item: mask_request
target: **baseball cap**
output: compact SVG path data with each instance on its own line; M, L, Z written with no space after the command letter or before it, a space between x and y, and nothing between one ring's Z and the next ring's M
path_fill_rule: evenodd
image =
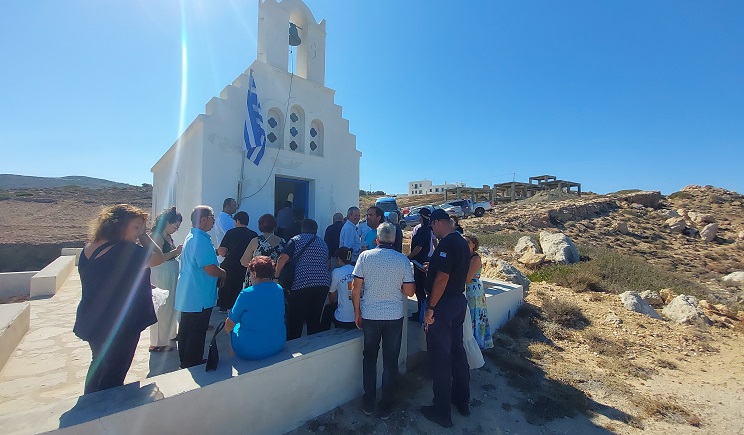
M431 217L431 211L429 208L425 207L419 210L419 215L424 217L428 219Z
M442 220L449 220L450 218L449 214L445 211L442 209L435 209L431 214L431 221Z

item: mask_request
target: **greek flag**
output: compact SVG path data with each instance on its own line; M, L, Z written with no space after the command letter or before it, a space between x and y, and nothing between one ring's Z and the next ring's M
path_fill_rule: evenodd
M247 117L244 126L244 140L247 151L246 158L253 162L255 165L259 165L265 151L265 145L266 137L264 129L260 106L256 92L256 85L251 71L249 82L249 89L247 95Z

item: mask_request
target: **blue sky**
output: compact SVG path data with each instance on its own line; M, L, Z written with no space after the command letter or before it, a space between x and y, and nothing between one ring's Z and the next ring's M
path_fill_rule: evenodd
M326 85L334 90L362 154L360 185L365 189L405 192L407 181L428 178L436 183L462 181L472 185L527 179L530 175L549 174L583 183L583 189L600 193L632 188L653 189L669 194L688 184L711 184L744 193L744 41L744 1L566 1L496 2L307 0L316 18L328 20ZM206 105L256 59L257 1L232 0L33 1L5 0L0 18L0 172L44 176L84 175L137 184L151 181L150 167ZM186 47L187 69L182 75L182 45Z

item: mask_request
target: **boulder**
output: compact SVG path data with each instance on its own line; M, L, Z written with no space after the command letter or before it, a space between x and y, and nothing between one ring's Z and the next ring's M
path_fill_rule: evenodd
M744 271L736 271L724 276L722 279L725 282L736 284L744 284Z
M637 292L627 291L619 295L621 301L626 309L649 316L656 319L661 319L661 317L649 304L645 302Z
M516 257L520 257L527 253L538 254L542 253L540 246L536 244L534 240L529 236L523 236L518 240L516 245L514 249L514 253Z
M717 235L718 223L710 223L703 228L700 232L700 236L703 241L708 242L714 241Z
M524 291L528 291L531 281L520 271L515 267L507 262L493 257L483 258L483 276L494 277L505 281L514 283L523 286Z
M618 221L613 224L612 229L612 230L624 235L629 233L629 231L627 223L623 221Z
M661 210L660 214L665 217L667 218L680 217L680 213L675 210L669 209L663 209L665 210Z
M664 303L665 304L669 304L677 295L675 291L670 288L660 289L659 293Z
M662 314L671 321L680 324L694 324L700 321L710 324L710 320L698 306L698 301L695 297L686 295L679 295L672 300L662 311Z
M579 252L571 240L564 233L551 233L547 231L541 231L539 237L540 245L547 261L564 264L572 264L580 262Z
M710 223L714 223L715 219L712 215L708 214L701 213L690 211L692 212L688 212L688 218L693 222L698 225Z
M614 313L609 313L602 322L615 325L616 327L621 325L623 322L621 318Z
M536 268L545 262L545 254L540 254L529 252L527 252L519 258L518 261L519 262L527 267L532 268Z
M679 208L681 209L677 209L677 214L678 212L679 217L683 217L683 218L687 219L688 217L687 211L683 208Z
M647 303L652 306L657 307L664 305L664 301L659 293L659 292L651 290L647 290L640 293L641 298Z
M738 239L740 240L744 240L744 231L740 231L738 234Z
M724 317L735 320L738 320L737 314L725 305L721 304L712 304L706 300L699 300L698 306L703 312L715 322L714 316Z
M668 226L673 233L682 233L686 227L686 220L682 217L674 217L666 220L664 225Z
M660 200L661 200L661 193L658 191L640 191L623 195L619 198L622 200L632 204L638 204L644 207L657 208Z

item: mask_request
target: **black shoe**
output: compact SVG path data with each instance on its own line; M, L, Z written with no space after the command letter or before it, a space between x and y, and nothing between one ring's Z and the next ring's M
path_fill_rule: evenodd
M200 365L205 364L206 364L207 360L206 359L202 359L201 362L197 362L184 365L185 364L181 364L179 367L182 369L184 369Z
M470 404L461 404L463 405L454 404L461 416L465 416L466 417L471 415L471 411L469 405Z
M421 412L426 419L440 425L445 428L449 428L453 426L451 419L440 415L436 410L434 406L430 405L431 406L422 406L420 409Z
M378 407L377 417L381 418L382 420L386 420L391 416L393 412L393 408L392 405L380 402L379 406Z
M374 405L370 405L365 403L363 406L363 411L365 415L370 416L374 413Z

